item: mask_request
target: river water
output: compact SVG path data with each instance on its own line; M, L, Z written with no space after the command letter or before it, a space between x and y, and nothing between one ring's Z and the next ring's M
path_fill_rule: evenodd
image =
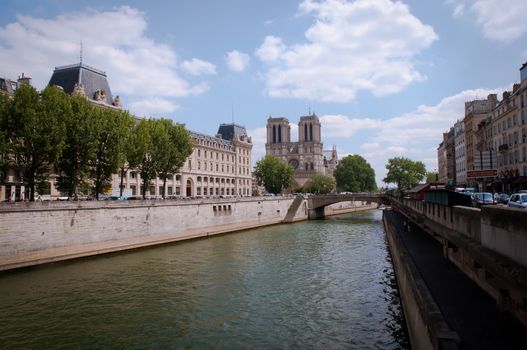
M393 270L382 225L382 212L374 210L329 218L325 220L273 226L118 254L112 254L31 268L0 274L0 348L77 349L211 348L224 349L408 349L408 341Z

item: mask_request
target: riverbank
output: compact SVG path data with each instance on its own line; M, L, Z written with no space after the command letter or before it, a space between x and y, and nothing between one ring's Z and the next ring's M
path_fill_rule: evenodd
M230 199L171 201L99 201L18 203L14 205L0 205L0 271L82 257L156 245L282 223L287 215L293 222L307 220L307 202L304 198L293 208L294 197L250 197ZM361 210L369 210L375 207L375 203L363 206L361 202L344 202L327 208L328 215L334 215Z
M0 206L0 270L5 270L34 265L172 242L281 223L293 201L294 197L285 197L174 201L99 201L23 203L15 206L5 205ZM298 219L307 219L307 211L305 205L301 205L294 214Z
M385 210L383 219L396 274L412 346L419 349L495 349L499 348L518 349L524 345L525 327L511 315L498 308L495 301L459 269L443 256L443 246L431 236L410 222L405 217L393 210Z

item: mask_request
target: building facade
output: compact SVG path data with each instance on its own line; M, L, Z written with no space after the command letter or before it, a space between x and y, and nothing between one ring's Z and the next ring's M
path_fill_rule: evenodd
M251 162L252 142L246 131L245 127L232 123L233 124L221 124L216 135L211 136L196 132L190 132L193 143L193 151L179 171L168 180L164 190L162 179L157 178L152 181L145 195L150 196L170 196L193 197L224 196L250 196L252 192L252 179ZM81 63L67 66L56 67L49 82L49 86L57 86L69 94L83 96L96 107L120 110L121 106L119 96L113 97L107 80L106 73L95 68ZM16 201L24 199L24 194L27 190L22 175L24 170L12 165L7 170L7 175L0 189L0 200ZM133 168L125 173L123 187L126 195L141 196L141 178L139 172ZM0 93L12 96L20 84L30 84L30 78L23 75L16 82L6 79L0 79ZM49 184L49 193L45 193L44 199L55 199L62 195L55 187L56 175L51 175L48 180ZM114 173L108 195L120 195L120 175Z
M235 124L220 124L216 137L194 132L190 132L193 143L193 151L179 171L167 180L166 188L163 190L163 181L158 178L154 179L145 195L151 197L173 196L180 197L249 196L251 196L252 192L251 158L252 148L252 142L246 131L245 127ZM132 169L127 171L124 180L124 188L127 194L133 196L140 196L142 180L138 171ZM112 195L119 195L120 176L116 174L112 176Z
M486 100L473 101L465 103L465 117L462 122L458 121L454 126L455 140L455 162L456 182L458 186L468 185L476 187L480 190L510 193L522 189L527 189L527 62L520 69L520 83L514 84L511 91L504 91L499 102L496 94L490 94ZM445 162L438 153L438 161L441 167L445 168ZM476 172L490 170L480 177Z
M295 187L303 187L314 174L321 174L332 176L338 161L336 149L324 152L321 137L321 125L318 117L314 113L307 116L301 116L298 125L298 142L291 142L291 127L287 118L275 118L269 117L267 121L267 131L266 154L278 157L291 166L294 170L294 175Z

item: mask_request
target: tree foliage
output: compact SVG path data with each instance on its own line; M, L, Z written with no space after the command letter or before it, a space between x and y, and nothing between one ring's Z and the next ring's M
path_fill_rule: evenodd
M377 187L375 179L375 171L365 159L359 155L349 155L339 161L339 162L334 172L338 192L339 191L354 192L364 192L375 191Z
M94 140L94 154L89 158L88 171L89 179L92 181L96 198L106 189L110 187L112 174L116 173L119 167L121 144L125 141L126 135L130 130L124 127L129 124L131 118L128 113L109 109L99 109L94 110L93 132Z
M66 128L66 143L61 156L57 163L57 168L59 175L57 178L57 188L61 191L66 193L70 197L77 197L80 189L86 187L88 178L89 164L95 157L97 143L95 135L98 130L97 123L101 120L96 118L97 112L93 106L83 96L73 96L70 98L71 106L71 111L67 113L59 113L65 122Z
M55 87L48 87L44 89L41 95L32 87L28 85L21 85L16 91L8 113L7 128L10 150L17 165L24 169L24 179L28 184L30 201L34 200L36 182L48 178L52 163L59 157L64 143L65 127L61 116L69 114L70 110L67 94Z
M158 169L158 154L156 154L156 144L161 143L160 139L165 137L163 124L154 119L142 119L133 131L130 145L134 151L129 153L129 162L139 171L142 181L141 185L143 198L146 198L146 192L149 188L151 181L156 178Z
M10 107L10 99L4 94L0 94L0 184L4 184L6 180L7 174L8 169L10 165L9 146L7 129L8 121L8 114Z
M174 125L172 121L168 119L162 119L158 120L162 127L161 133L154 143L154 151L156 155L158 175L163 182L163 198L166 191L166 182L169 176L177 172L191 153L193 145L190 133L185 129L183 125L178 124Z
M326 194L332 192L335 188L335 182L332 177L320 174L316 174L311 177L309 181L304 187L304 192L319 194Z
M395 183L400 190L408 189L416 185L426 177L426 168L423 162L419 161L413 161L404 157L396 157L388 160L386 167L388 171L386 177L382 180L386 183Z
M438 182L439 178L439 176L438 172L434 171L435 172L427 172L426 175L426 183L434 183Z
M280 159L276 157L267 155L256 163L255 171L255 175L258 185L263 185L267 192L277 194L281 192L282 190L290 187L293 181L293 168L285 163Z

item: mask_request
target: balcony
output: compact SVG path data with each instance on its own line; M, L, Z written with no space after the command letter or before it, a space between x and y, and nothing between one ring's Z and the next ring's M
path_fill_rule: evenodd
M501 153L507 152L509 148L508 144L501 144L503 145L499 145L498 150Z

